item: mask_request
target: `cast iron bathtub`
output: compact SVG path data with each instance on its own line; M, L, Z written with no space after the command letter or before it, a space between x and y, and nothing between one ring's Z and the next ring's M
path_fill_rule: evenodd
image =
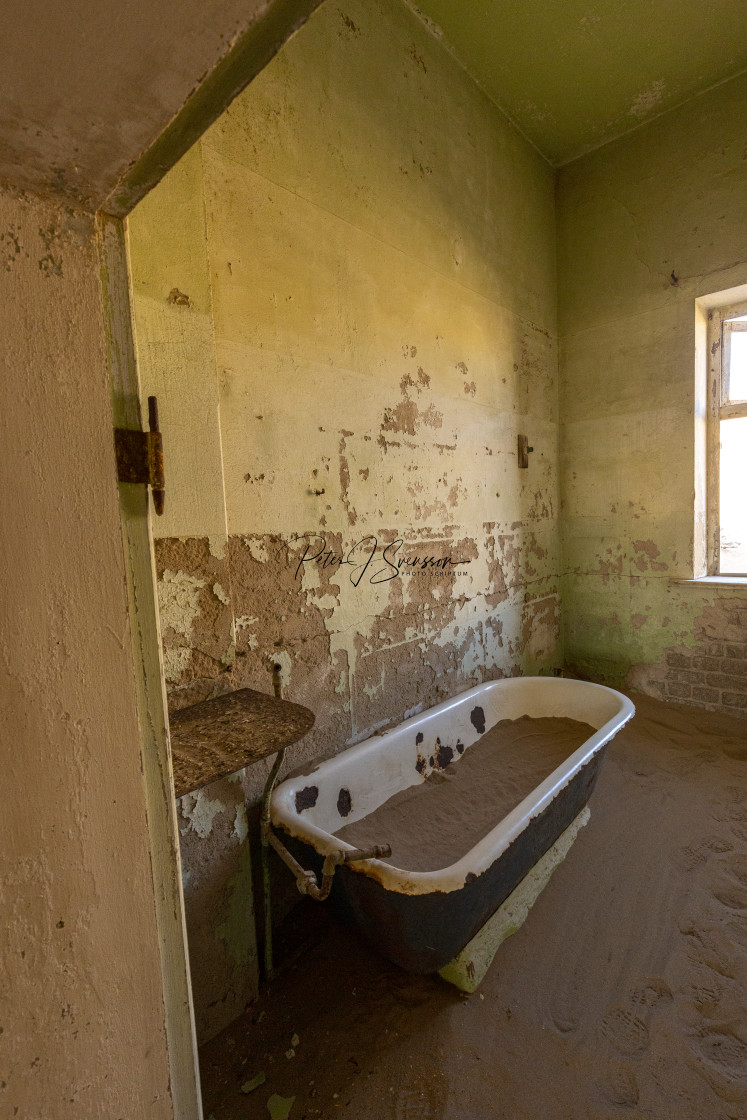
M288 845L302 864L319 872L326 854L351 847L333 834L345 825L368 815L397 792L424 781L428 774L458 758L499 720L532 717L561 716L590 724L596 731L464 856L441 870L415 873L372 858L337 868L330 896L344 917L381 952L408 971L424 974L437 971L461 951L586 805L591 794L609 741L635 713L630 699L607 687L564 678L529 677L498 680L479 685L347 750L280 784L272 796L272 824L286 835Z

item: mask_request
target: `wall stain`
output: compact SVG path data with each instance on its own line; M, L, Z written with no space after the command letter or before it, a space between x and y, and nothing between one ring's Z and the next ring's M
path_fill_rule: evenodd
M360 29L349 15L340 9L338 9L340 17L348 33L346 37L349 38L358 37L360 34ZM341 30L339 34L341 38L346 33Z
M175 287L171 289L167 298L167 301L170 305L191 308L192 305L190 296Z
M20 232L20 227L11 226L5 233L0 234L0 250L3 254L3 262L5 270L10 272L17 260L22 255L22 249L19 236ZM24 254L28 257L28 253Z
M343 429L340 433L340 440L338 448L339 460L340 494L340 499L346 514L349 525L354 526L357 521L357 514L349 500L350 474L348 459L345 454L346 446L346 440L355 434L351 431Z

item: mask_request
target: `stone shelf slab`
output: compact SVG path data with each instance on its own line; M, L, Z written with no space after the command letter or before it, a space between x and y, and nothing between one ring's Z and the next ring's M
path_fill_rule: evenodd
M244 688L182 709L170 717L171 746L175 795L180 797L241 769L298 741L312 728L315 715L307 708L248 688Z

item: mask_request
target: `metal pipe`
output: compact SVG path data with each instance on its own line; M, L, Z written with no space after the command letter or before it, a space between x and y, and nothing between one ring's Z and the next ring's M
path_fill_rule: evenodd
M317 901L325 901L330 893L336 868L340 865L373 858L388 858L391 854L391 847L387 845L376 845L366 849L337 850L326 855L323 863L321 884L319 884L315 873L302 867L272 830L270 814L270 801L277 777L285 756L285 749L281 749L277 754L264 788L260 821L261 849L264 907L264 969L266 980L271 981L274 975L270 867L269 860L269 848L273 848L293 874L299 891ZM282 667L276 663L273 667L273 685L275 696L282 699L280 671Z
M272 930L271 885L270 876L269 853L270 818L270 801L277 777L285 757L285 749L281 749L277 753L265 785L263 794L260 824L264 914L264 966L265 976L268 981L274 977ZM273 667L273 686L275 697L282 700L281 666L276 663Z
M327 854L323 863L321 884L317 883L317 878L314 872L303 868L269 826L265 833L267 843L275 850L294 875L300 893L307 895L317 901L325 901L330 894L335 870L340 865L375 858L388 858L391 854L391 847L387 845L377 845L364 849L338 850Z

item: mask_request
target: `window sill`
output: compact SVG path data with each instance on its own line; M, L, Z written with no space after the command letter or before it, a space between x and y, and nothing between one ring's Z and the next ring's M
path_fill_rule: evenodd
M673 577L670 582L678 584L684 584L697 586L714 587L730 587L747 588L747 576L729 575L719 575L715 576L704 576L691 579Z

